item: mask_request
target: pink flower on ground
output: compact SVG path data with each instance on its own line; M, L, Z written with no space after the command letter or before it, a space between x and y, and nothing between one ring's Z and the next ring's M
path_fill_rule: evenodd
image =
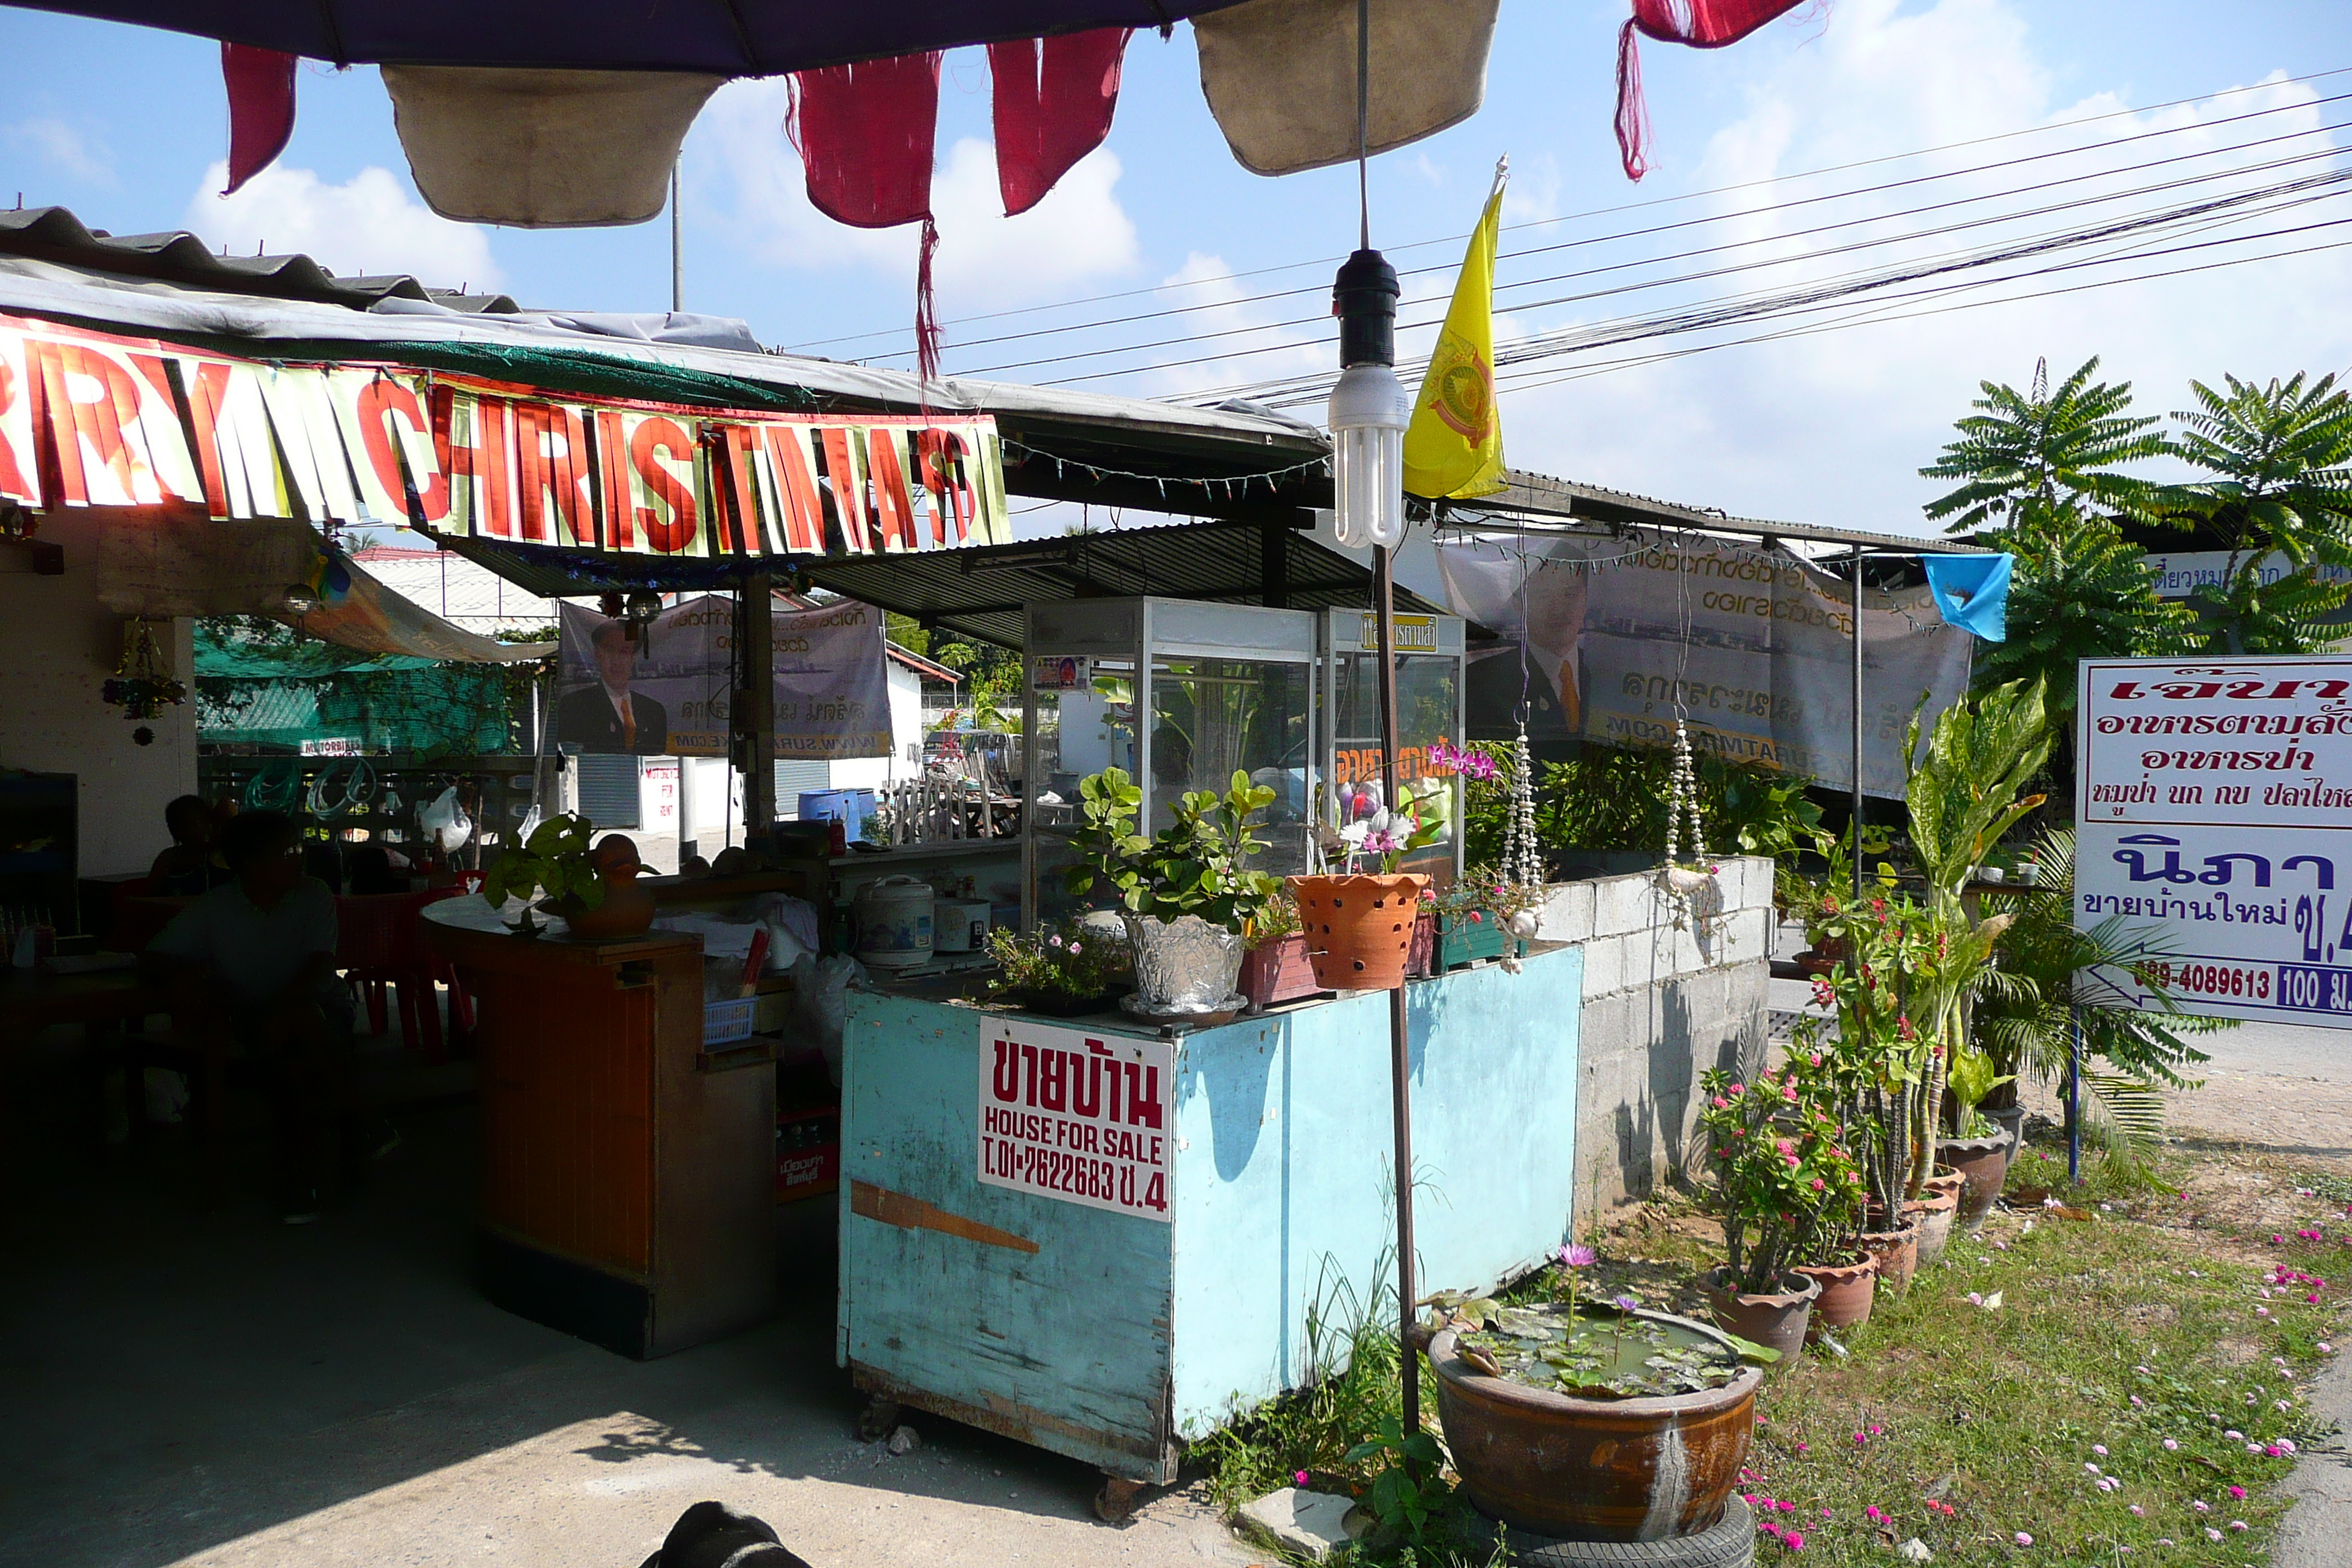
M2191 1504L2193 1510L2201 1514L2210 1512L2210 1505L2201 1500L2195 1500Z
M1306 1470L1302 1469L1295 1472L1294 1478L1296 1484L1304 1487L1309 1483L1309 1473Z
M2230 1496L2234 1500L2243 1500L2247 1495L2246 1489L2242 1486L2231 1485L2227 1489Z
M1864 1510L1865 1518L1874 1523L1883 1523L1886 1517L1881 1509L1874 1504L1866 1507Z
M1805 1538L1802 1532L1793 1530L1787 1530L1781 1538L1785 1546L1791 1551L1801 1552L1804 1548ZM2242 1524L2236 1527L2242 1530Z
M2232 1531L2244 1531L2249 1528L2245 1521L2231 1521L2229 1527Z
M2104 1458L2108 1455L2108 1449L2102 1444L2095 1444L2092 1450L2095 1455Z
M2162 1446L2168 1451L2177 1451L2179 1447L2179 1442L2175 1439L2168 1437L2163 1439Z
M2284 1455L2292 1456L2297 1452L2296 1445L2292 1439L2282 1437L2276 1441L2275 1447Z
M2129 1512L2137 1517L2144 1517L2145 1510L2140 1504L2129 1505Z
M2015 1532L2014 1539L2016 1544L2021 1547L2031 1547L2033 1543L2033 1538L2027 1532L2021 1531Z

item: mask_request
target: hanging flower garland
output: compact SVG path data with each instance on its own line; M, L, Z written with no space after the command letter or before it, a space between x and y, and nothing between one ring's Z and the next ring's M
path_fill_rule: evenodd
M145 721L158 717L165 707L184 704L189 689L173 676L155 639L152 624L143 618L134 618L125 623L124 652L116 674L102 684L101 698L107 704L121 707L127 721ZM142 745L152 743L153 732L143 724L133 734L134 741Z

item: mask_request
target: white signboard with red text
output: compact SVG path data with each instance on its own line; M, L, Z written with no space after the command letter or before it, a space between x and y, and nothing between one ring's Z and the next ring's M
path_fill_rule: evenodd
M2075 924L2086 930L2116 917L2158 955L2150 965L2189 1013L2352 1028L2352 658L2325 656L2191 662L2169 659L2084 660L2079 670ZM2148 990L2131 975L2103 971L2101 978L2144 1003Z
M983 1017L980 1033L978 1180L983 1184L1163 1222L1171 1220L1171 1125L1175 1071L1173 1045L994 1016Z
M521 385L388 364L291 364L255 362L24 318L0 316L0 498L37 507L141 507L222 520L268 518L407 524L432 533L577 552L676 557L907 553L1009 540L997 427L990 416L782 415L597 398L551 398Z

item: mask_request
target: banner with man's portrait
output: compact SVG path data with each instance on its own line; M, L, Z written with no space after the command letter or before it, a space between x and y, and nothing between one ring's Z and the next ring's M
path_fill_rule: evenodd
M1502 647L1471 660L1465 684L1468 733L1475 738L1507 738L1524 700L1534 749L1557 757L1578 739L1615 746L1672 745L1678 716L1696 749L1841 787L1852 777L1853 703L1852 589L1789 552L1717 541L1646 534L1444 541L1438 551L1453 610L1505 636ZM1906 786L1901 737L1923 696L1927 723L1967 689L1972 652L1970 634L1943 621L1926 584L1891 592L1864 588L1862 609L1863 786L1867 794L1897 799Z
M713 594L687 599L657 615L632 637L627 623L569 603L562 607L553 739L562 750L585 752L716 756L728 755L735 647L735 603ZM827 760L888 755L893 748L882 613L866 605L845 601L808 609L776 612L772 617L775 755L782 759Z

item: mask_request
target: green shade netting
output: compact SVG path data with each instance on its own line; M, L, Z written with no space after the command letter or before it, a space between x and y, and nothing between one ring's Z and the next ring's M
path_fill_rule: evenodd
M432 756L502 754L520 749L515 718L527 716L533 668L440 662L420 658L368 654L307 638L274 623L228 618L198 620L194 629L194 687L200 742L299 752L305 742L341 742L363 751Z

